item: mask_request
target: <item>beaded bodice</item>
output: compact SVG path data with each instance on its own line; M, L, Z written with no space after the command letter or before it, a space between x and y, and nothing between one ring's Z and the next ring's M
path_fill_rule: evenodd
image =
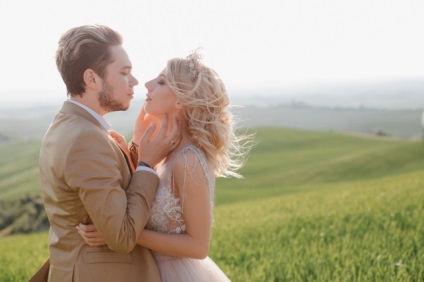
M157 170L160 180L156 195L151 211L150 218L147 225L147 229L169 233L185 233L186 227L183 217L182 201L184 201L186 187L181 187L179 193L180 197L174 194L175 193L173 177L173 167L176 159L181 157L184 161L185 179L191 176L192 171L200 164L205 177L204 180L208 185L211 204L211 215L212 213L215 179L208 166L204 155L195 145L189 145L173 153L166 161L161 163L158 167ZM199 161L190 161L189 154L194 154Z

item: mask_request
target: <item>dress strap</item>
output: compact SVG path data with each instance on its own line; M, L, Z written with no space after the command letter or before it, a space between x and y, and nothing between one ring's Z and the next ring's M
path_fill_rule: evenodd
M189 151L193 152L196 155L201 166L206 180L207 181L210 198L211 202L211 206L213 206L214 194L214 187L215 183L213 174L211 172L206 160L206 158L199 148L194 145L189 145L180 149L172 158L168 164L170 173L169 177L169 183L171 184L172 190L174 190L173 171L174 164L176 160L180 157L184 157L184 168L185 172L184 177L184 181L183 183L186 183L186 178L189 177L193 169L193 163L190 163L186 154ZM180 196L181 206L183 206L183 202L186 194L186 189L185 184L180 192Z

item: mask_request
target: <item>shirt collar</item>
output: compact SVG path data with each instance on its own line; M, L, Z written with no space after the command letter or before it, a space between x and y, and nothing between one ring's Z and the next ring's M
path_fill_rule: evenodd
M72 99L68 99L67 101L79 106L84 109L92 115L101 125L105 130L109 130L111 127L111 125L105 120L103 116L100 115L96 112L90 108L83 104L79 102Z

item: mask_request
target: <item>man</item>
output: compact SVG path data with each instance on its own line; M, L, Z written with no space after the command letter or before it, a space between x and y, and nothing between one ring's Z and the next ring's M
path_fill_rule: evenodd
M131 73L131 63L126 52L122 46L122 38L117 32L105 26L95 25L76 27L66 32L60 39L56 59L58 69L66 85L69 98L64 104L54 119L43 140L40 152L40 171L45 209L51 225L49 236L50 260L49 281L160 281L159 272L149 250L136 245L137 238L147 222L149 214L149 209L154 199L159 179L152 168L178 144L179 134L176 125L167 136L166 120L155 138L151 140L153 128L149 128L144 135L132 139L138 143L138 166L136 172L132 173L130 161L108 133L109 126L103 117L106 113L127 110L134 95L133 87L139 83ZM108 247L89 247L78 234L76 227L80 223L93 223L106 241Z

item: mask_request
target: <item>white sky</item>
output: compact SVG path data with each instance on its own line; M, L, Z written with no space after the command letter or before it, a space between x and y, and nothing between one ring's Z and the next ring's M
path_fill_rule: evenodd
M124 36L124 45L133 63L133 72L140 82L135 92L142 97L145 93L144 82L157 75L165 65L168 58L187 55L189 51L203 46L204 62L216 69L223 78L229 90L269 88L297 83L402 77L424 77L424 0L264 0L260 1L240 0L181 0L175 1L153 0L98 0L94 1L84 0L61 1L57 0L0 0L0 29L2 40L0 56L0 102L15 100L65 99L65 88L56 68L54 58L58 40L62 33L74 26L99 23L107 25L119 31Z

